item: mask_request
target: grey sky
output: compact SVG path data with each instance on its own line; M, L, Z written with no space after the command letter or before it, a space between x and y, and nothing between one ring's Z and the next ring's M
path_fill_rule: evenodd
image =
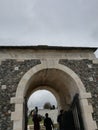
M57 102L56 99L52 93L46 90L39 90L35 92L30 96L30 97L28 101L28 108L31 109L33 108L34 109L36 105L38 108L43 108L43 107L46 102L50 102L52 106L53 105L57 106Z
M0 45L42 45L40 44L49 45L70 46L93 46L98 47L98 0L0 0Z
M73 46L94 47L98 47L98 0L0 0L0 45L42 45L69 46ZM96 53L98 58L98 50Z

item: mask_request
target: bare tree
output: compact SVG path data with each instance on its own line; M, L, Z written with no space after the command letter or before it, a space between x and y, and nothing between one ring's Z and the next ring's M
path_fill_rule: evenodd
M45 109L51 109L51 103L50 102L46 102L43 107Z

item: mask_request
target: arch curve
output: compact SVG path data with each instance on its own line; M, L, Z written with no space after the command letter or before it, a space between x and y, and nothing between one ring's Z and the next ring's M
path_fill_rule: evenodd
M66 66L65 66L58 64L53 65L49 66L47 66L47 63L45 64L46 63L42 64L36 66L32 68L26 73L25 74L20 81L18 86L17 89L16 94L16 98L17 96L20 97L24 97L27 90L29 86L33 76L38 72L42 70L53 69L61 71L61 74L63 72L69 76L70 78L71 76L71 79L75 82L76 86L79 91L80 94L80 92L83 93L81 92L85 93L85 91L86 93L85 88L81 80L77 75L76 73L71 70L71 69Z
M51 87L57 92L61 91L63 94L62 94L59 94L62 100L63 99L64 98L64 93L66 93L65 95L67 95L65 98L65 99L73 97L75 93L79 93L80 102L81 108L83 114L82 114L85 126L85 130L91 130L95 129L96 127L96 125L92 118L91 113L92 115L92 108L89 104L88 106L87 98L90 98L91 96L91 94L86 92L85 88L81 80L76 73L66 66L60 64L56 61L51 61L45 60L47 61L41 61L43 62L39 65L36 65L36 66L32 68L26 73L25 74L20 81L18 85L16 93L16 97L15 98L11 98L11 103L15 103L15 112L11 113L11 118L14 122L14 126L13 130L23 130L23 108L24 98L29 90L30 89L34 90L36 86L37 87L43 85L45 85ZM50 78L53 76L54 76L54 79ZM90 114L90 118L88 122L88 120ZM93 129L92 128L91 126L93 126ZM62 99L62 95L63 95L63 97ZM58 87L53 87L56 86ZM89 114L88 112L89 109ZM42 75L43 73L43 77ZM41 85L40 83L41 81ZM86 104L86 108L85 106ZM49 84L46 84L47 83Z

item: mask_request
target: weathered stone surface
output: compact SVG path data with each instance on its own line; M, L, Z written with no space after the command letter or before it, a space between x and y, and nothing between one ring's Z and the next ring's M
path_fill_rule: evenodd
M17 87L19 82L21 78L29 69L38 64L40 64L40 60L26 60L24 61L10 60L11 59L3 61L2 62L0 66L0 129L3 130L13 130L13 122L11 120L11 112L15 110L15 108L14 104L10 104L10 101L11 97L15 97ZM15 69L15 67L18 67L18 69ZM4 87L5 86L7 87ZM4 88L6 89L3 89Z
M19 82L22 77L28 70L37 65L41 63L39 59L27 60L22 61L18 61L14 59L8 59L6 60L1 62L0 69L0 129L5 130L13 130L13 123L11 120L11 112L15 111L15 107L14 104L10 104L10 99L16 95L16 90ZM93 60L86 60L88 59L82 60L71 60L61 59L60 61L59 59L59 64L61 64L67 66L71 69L79 76L85 87L87 92L91 92L92 96L93 97L87 100L90 102L88 103L93 105L93 110L94 110L93 114L93 118L97 123L98 126L98 64L95 64L91 61ZM91 76L93 80L89 80L91 79ZM3 86L4 85L6 86Z
M90 60L85 60L87 59L83 60L75 60L77 61L73 60L65 60L63 59L59 61L59 63L67 66L70 68L79 76L85 87L87 92L91 92L92 97L93 98L89 99L89 103L92 104L94 112L93 113L93 118L97 123L98 126L98 64L92 64L94 63ZM94 78L92 79L94 80L89 80L90 77ZM91 66L93 67L89 67L88 64Z

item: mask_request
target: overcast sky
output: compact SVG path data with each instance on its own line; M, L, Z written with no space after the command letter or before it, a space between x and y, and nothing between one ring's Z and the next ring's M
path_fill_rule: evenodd
M28 101L28 108L31 110L35 108L36 105L38 108L43 108L44 104L48 102L52 104L50 105L54 105L57 106L57 102L56 99L52 93L46 90L39 90L35 92L34 92L30 97Z
M47 45L66 46L77 46L98 47L98 0L0 0L0 45Z
M98 47L98 0L0 0L0 45L6 46L7 45L41 45L62 46L76 46L81 47L79 46L88 47ZM98 55L98 50L97 52L97 57Z

